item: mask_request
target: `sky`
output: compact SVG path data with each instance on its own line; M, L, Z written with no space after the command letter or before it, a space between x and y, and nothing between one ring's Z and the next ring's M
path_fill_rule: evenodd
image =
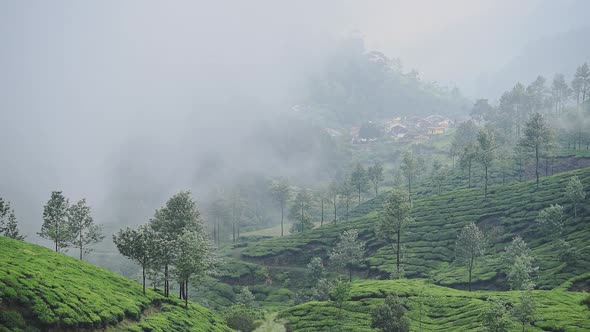
M137 0L65 1L0 0L0 195L12 201L24 224L33 225L39 222L42 206L52 190L61 189L73 198L87 197L89 202L104 210L116 191L124 191L135 185L145 192L162 191L157 198L204 180L195 178L195 169L202 161L196 156L223 150L227 172L243 167L255 169L269 162L277 169L287 167L243 138L253 136L253 122L259 122L287 109L302 96L306 75L315 72L337 43L354 32L364 36L367 49L381 51L391 57L400 58L406 70L417 69L424 79L457 86L469 97L486 95L481 81L499 71L522 53L531 42L586 26L590 2L569 0L553 1L532 0L512 1L354 1L350 0L300 1L255 0L245 1L141 1ZM247 155L258 161L241 164Z

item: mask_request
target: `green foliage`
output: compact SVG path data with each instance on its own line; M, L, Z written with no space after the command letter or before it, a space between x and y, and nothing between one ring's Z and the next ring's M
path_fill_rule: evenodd
M525 151L530 151L535 158L535 171L537 188L539 185L539 159L544 150L548 150L548 147L553 143L554 137L552 128L545 118L541 113L535 112L525 124L524 135L519 142L521 146L525 148Z
M228 326L233 329L239 331L246 332L250 332L255 330L258 326L255 321L257 316L256 313L246 307L238 305L231 307L225 314L225 319Z
M360 163L357 163L354 169L351 174L350 182L355 189L358 195L358 203L361 204L361 194L365 192L369 189L369 179L367 171Z
M533 266L534 258L530 255L530 250L522 238L518 237L515 237L510 245L506 247L504 258L506 262L507 275L507 279L511 289L516 290L526 290L531 289L535 286L532 280L532 274L538 270L538 268Z
M370 328L371 320L371 312L375 307L384 303L384 298L390 295L398 294L413 313L421 302L425 307L425 318L422 323L422 331L480 331L482 310L489 305L488 299L493 298L513 307L519 302L520 291L495 292L491 291L480 291L470 292L428 284L424 280L408 279L400 280L367 280L353 283L350 298L343 306L342 320L337 321L338 307L332 302L310 302L283 310L278 317L285 319L288 330L295 331L324 332L338 325L345 331L375 331ZM587 295L580 292L571 292L563 290L554 290L550 291L532 291L538 304L535 317L539 318L535 322L534 331L549 331L559 326L566 331L586 331L590 329L590 322L587 318L588 308L579 304ZM410 322L410 331L419 331L420 322L413 318ZM503 317L512 319L511 310Z
M380 162L376 162L371 166L369 166L367 170L367 174L368 178L372 185L375 191L375 196L379 195L378 194L379 185L384 179L383 171L383 167Z
M383 332L410 332L410 322L406 315L406 310L400 300L397 296L388 295L383 304L375 307L371 312L371 327Z
M306 277L309 284L314 285L321 279L326 276L326 272L321 257L313 257L307 265Z
M302 232L313 228L313 223L311 219L312 198L308 191L304 189L298 192L292 203L291 207L289 210L289 218L293 223L291 230L292 233Z
M538 305L531 290L526 291L522 292L518 295L518 301L512 310L512 315L516 321L522 326L523 332L527 326L534 324L537 318L536 317L537 307Z
M166 299L159 293L149 290L143 295L141 285L117 274L70 257L52 252L46 248L0 236L0 297L3 301L2 306L25 317L26 325L36 327L42 330L99 329L110 326L116 326L125 320L125 329L136 331L228 331L220 318L202 307L192 304L185 310L179 300L175 298ZM10 314L12 322L19 320L17 314ZM4 323L0 323L1 330Z
M257 304L254 296L247 286L246 287L242 287L242 288L238 294L236 294L235 299L235 304L240 305L251 309L257 306Z
M55 245L55 251L59 251L67 246L67 242L71 237L67 224L67 220L69 204L68 200L64 196L61 191L53 191L49 200L44 207L43 218L43 222L41 230L38 234L43 238L53 241Z
M352 230L346 231L342 233L339 239L329 256L331 264L339 268L347 268L349 271L349 281L352 281L352 268L361 263L365 254L365 243L361 241L358 241L358 234L357 230L353 229Z
M9 202L5 202L1 196L0 198L0 235L1 235L18 240L23 240L26 236L19 233L18 226L14 209L11 209Z
M449 191L433 196L419 196L413 203L412 216L415 221L408 226L404 246L404 270L407 278L432 276L434 281L443 285L459 286L465 282L466 268L452 264L454 257L453 246L462 227L475 220L485 231L490 226L500 227L495 241L488 247L485 264L479 264L474 267L473 281L485 287L504 287L503 280L497 279L498 271L503 271L503 261L495 255L511 242L515 234L520 234L528 243L539 267L539 273L535 281L538 287L545 289L556 287L568 279L590 269L590 250L587 234L589 228L582 226L588 219L589 210L586 204L580 204L578 219L564 224L563 238L578 250L580 259L570 267L563 266L552 243L547 243L547 239L538 235L536 219L540 210L552 204L566 204L562 191L571 176L578 176L587 193L590 183L590 167L543 178L539 190L535 190L534 182L513 183L503 186L492 186L487 200L483 202L478 188ZM277 238L250 243L239 251L247 259L277 261L279 266L293 266L304 267L314 255L325 259L343 231L354 228L367 244L369 255L365 261L372 275L385 278L395 271L395 263L391 258L396 254L389 244L382 241L375 230L381 220L382 206L390 193L382 193L376 198L365 202L351 212L352 219L348 222L325 225L321 228L284 238Z
M562 206L558 204L552 205L540 211L537 218L538 223L545 236L549 238L554 239L561 237L564 227L565 219L564 210Z
M481 165L484 169L485 172L484 177L484 192L486 199L488 194L489 170L495 160L497 155L496 150L496 140L493 131L488 128L485 128L480 130L478 134L477 139L478 144L476 150L476 159Z
M481 324L485 331L494 332L508 332L513 324L510 315L509 311L506 307L506 304L501 300L488 300L489 304L483 309L480 316Z
M582 184L578 176L572 176L567 183L566 188L566 195L567 199L571 202L574 208L574 218L577 218L577 208L580 203L584 200L586 195Z
M67 221L68 232L71 236L68 240L68 246L70 246L79 249L79 258L82 259L84 255L92 251L91 245L98 243L104 239L101 226L94 223L91 213L90 207L86 205L86 200L83 199L68 208Z
M472 270L475 265L476 259L484 255L486 244L486 240L482 231L473 223L470 223L463 227L457 238L455 245L455 250L456 260L460 263L467 265L469 276L468 283L469 291L471 291Z

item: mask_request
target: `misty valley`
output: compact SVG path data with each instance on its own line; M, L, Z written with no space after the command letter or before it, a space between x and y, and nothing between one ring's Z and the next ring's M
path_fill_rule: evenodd
M590 4L582 0L546 1L449 1L301 2L101 1L75 2L55 1L0 2L0 197L0 332L113 331L154 332L183 331L308 332L347 331L590 331L590 50L587 17Z

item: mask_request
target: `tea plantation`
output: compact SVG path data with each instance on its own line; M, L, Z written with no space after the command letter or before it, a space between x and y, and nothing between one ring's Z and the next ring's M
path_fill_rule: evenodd
M187 311L178 298L167 298L149 289L144 296L141 284L109 271L39 246L6 238L0 236L0 331L92 331L96 330L123 331L229 331L220 318L210 311L191 302Z
M480 188L454 190L435 195L422 196L414 201L413 214L415 221L409 228L405 236L404 269L408 278L431 278L436 284L463 288L466 281L466 270L454 263L454 244L460 229L468 223L474 222L488 234L490 238L486 256L475 265L474 276L475 287L481 289L504 289L504 285L500 254L505 246L517 234L525 239L531 248L539 269L535 282L540 289L551 289L571 278L590 271L590 200L586 199L578 208L578 218L573 219L573 209L565 197L565 183L575 174L581 179L586 191L590 191L590 167L542 178L539 190L532 181L491 186L486 200ZM325 258L340 234L345 230L353 228L357 229L361 238L368 243L366 265L356 266L356 277L386 279L392 271L394 263L391 248L377 238L375 231L385 194L360 205L352 212L356 217L347 222L342 220L311 231L282 238L276 238L249 243L234 250L245 260L275 267L304 267L313 255ZM563 238L578 251L577 259L564 263L559 259L555 249L556 243L550 241L540 232L535 221L540 210L556 203L564 205L567 216Z

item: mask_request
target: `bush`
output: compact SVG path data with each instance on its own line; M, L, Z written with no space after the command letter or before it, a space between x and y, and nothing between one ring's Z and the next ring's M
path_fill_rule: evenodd
M253 311L246 308L242 306L234 306L227 312L225 316L227 325L231 328L238 331L245 332L250 332L255 330L259 325L255 323L256 315Z

